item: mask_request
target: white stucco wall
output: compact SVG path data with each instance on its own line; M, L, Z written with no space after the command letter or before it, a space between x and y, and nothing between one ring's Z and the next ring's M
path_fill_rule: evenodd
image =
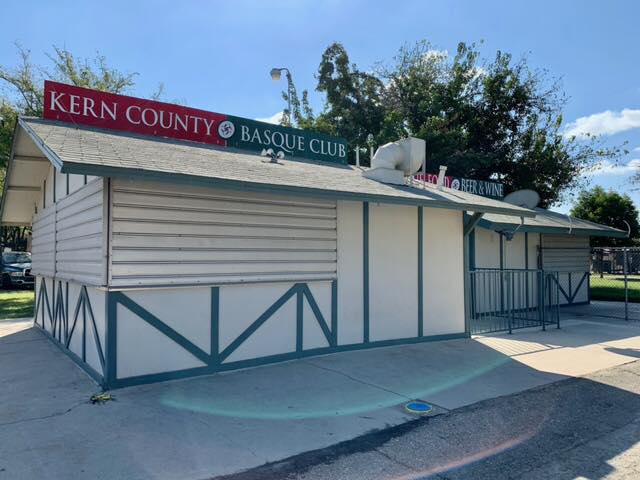
M528 240L525 242L525 232L517 232L510 241L503 239L503 269L522 269L526 268L533 269L538 269L538 257L539 233L528 233ZM479 227L475 229L475 263L476 268L500 268L500 236L497 232ZM525 254L525 246L528 242L528 249ZM528 254L528 265L526 260Z
M418 335L418 237L417 232L418 218L417 207L390 205L370 204L369 216L369 243L370 325L370 340L375 341L414 337Z
M527 254L525 248L525 234L517 232L510 241L504 240L504 269L522 269L526 268Z
M224 350L247 328L293 285L290 283L237 285L220 288L220 351ZM294 352L296 348L296 296L294 295L268 319L228 358L227 362L278 354Z
M363 206L361 202L339 201L337 207L337 262L338 284L338 345L359 343L363 341L364 318L363 297Z
M122 380L129 377L202 367L206 364L123 305L117 304L117 377ZM140 289L123 292L127 297L205 352L210 353L212 314L211 305L212 291L210 287L192 288ZM218 315L219 353L223 351L295 284L287 282L219 286L219 306ZM224 360L222 364L296 352L297 326L297 297L295 293L283 304ZM302 349L307 350L328 347L329 343L317 321L306 296L303 300L303 312ZM310 282L308 286L327 325L331 326L331 282Z
M500 242L499 235L493 231L481 228L475 228L475 246L476 250L475 255L475 268L500 268Z
M425 336L458 333L464 332L465 327L464 294L463 235L462 213L440 209L428 209L424 208L424 305L423 330Z

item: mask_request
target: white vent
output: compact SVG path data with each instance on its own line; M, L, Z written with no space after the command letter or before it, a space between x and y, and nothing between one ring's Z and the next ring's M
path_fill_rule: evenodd
M363 173L365 177L385 183L401 185L405 183L405 177L411 177L420 169L425 159L425 141L414 137L411 137L388 143L378 148L371 161L371 168Z

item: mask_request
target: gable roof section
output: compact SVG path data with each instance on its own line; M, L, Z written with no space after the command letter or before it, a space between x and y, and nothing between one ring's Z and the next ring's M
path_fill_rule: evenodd
M600 224L580 219L541 208L534 208L536 214L535 218L524 218L524 224L518 228L518 231L525 232L545 233L568 234L579 236L589 236L612 237L622 238L627 237L627 232L614 228ZM520 216L514 216L495 214L485 214L479 223L480 227L496 231L507 230L512 231L521 224Z
M440 190L429 184L424 188L383 184L363 177L361 170L351 166L305 160L283 159L277 165L266 162L264 157L231 149L154 137L137 136L128 133L103 130L55 121L23 117L19 119L18 128L23 130L41 151L61 172L88 175L152 179L177 183L204 184L218 187L341 199L403 204L477 212L490 212L528 217L534 215L533 211L494 200L447 188Z

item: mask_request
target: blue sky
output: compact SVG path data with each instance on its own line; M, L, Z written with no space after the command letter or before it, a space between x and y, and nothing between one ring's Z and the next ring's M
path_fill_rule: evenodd
M4 23L0 35L0 64L10 65L16 61L15 40L32 51L34 62L44 64L52 45L64 46L81 58L104 53L110 64L124 71L140 73L134 95L147 96L163 81L167 98L204 109L254 118L269 118L284 107L279 93L285 83L272 82L267 73L272 66L286 66L291 70L299 89L315 87L314 75L324 48L334 40L344 43L353 61L366 70L379 61L390 60L401 44L427 38L438 49L453 52L458 41L484 41L480 50L490 58L497 49L513 53L515 57L528 54L531 64L561 78L569 100L564 112L567 131L600 133L609 146L627 141L629 152L617 164L606 164L588 176L589 182L629 193L640 207L640 193L633 191L628 179L635 165L640 165L640 63L638 59L640 1L544 1L528 2L506 1L392 1L285 0L183 1L125 1L93 2L5 1L2 18L16 20ZM322 99L318 95L311 96L317 110L322 107ZM565 212L570 206L570 200L557 208Z

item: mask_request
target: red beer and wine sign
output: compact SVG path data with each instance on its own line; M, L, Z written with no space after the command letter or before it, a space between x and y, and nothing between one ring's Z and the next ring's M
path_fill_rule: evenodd
M318 133L306 131L178 105L93 90L45 80L43 118L145 135L156 136L256 151L270 148L277 152L281 151L287 156L300 157L342 163L347 163L347 145L346 140Z

